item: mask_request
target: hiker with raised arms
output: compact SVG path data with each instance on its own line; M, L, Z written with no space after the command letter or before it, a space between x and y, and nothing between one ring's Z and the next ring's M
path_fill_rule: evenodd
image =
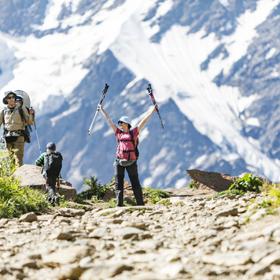
M138 149L137 147L139 135L143 128L150 118L153 112L155 112L157 107L155 106L148 110L143 118L135 128L131 129L131 122L127 116L122 116L118 121L118 127L114 124L107 112L106 112L102 106L99 106L99 108L103 114L108 123L113 130L117 141L117 146L116 159L114 164L115 168L116 197L117 201L117 206L123 206L124 179L125 171L126 170L128 174L136 201L137 205L144 205L142 189L139 179L138 172L137 162L138 154Z
M29 112L25 106L22 106L22 103L18 103L16 102L19 97L17 95L15 91L9 91L4 93L3 103L7 106L1 111L0 116L0 127L3 123L4 129L4 137L6 144L7 149L10 155L13 159L17 167L21 166L23 163L24 150L25 136L25 129L27 125L33 124L34 118L34 111L30 109Z

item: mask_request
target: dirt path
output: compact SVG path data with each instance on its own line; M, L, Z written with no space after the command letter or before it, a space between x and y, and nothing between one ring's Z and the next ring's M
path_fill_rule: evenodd
M21 219L6 220L0 219L0 279L52 279L80 279L84 280L103 279L163 280L168 279L280 279L280 227L279 216L268 216L260 220L247 223L246 211L252 197L248 195L238 199L212 198L205 192L177 191L171 199L172 206L159 206L131 207L103 209L99 206L89 211L73 209L57 209L55 214L47 215L27 215ZM254 220L262 214L259 210L252 219Z

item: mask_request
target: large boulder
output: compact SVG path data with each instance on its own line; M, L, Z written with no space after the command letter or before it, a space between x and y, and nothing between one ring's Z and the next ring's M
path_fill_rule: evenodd
M229 187L234 181L234 177L225 174L214 172L210 172L194 169L190 170L187 170L187 172L192 179L203 187L207 187L217 192L226 191Z
M41 173L41 167L40 167L33 165L26 164L22 166L18 168L17 168L13 175L16 178L20 181L20 186L23 187L29 187L37 189L44 191L46 190L45 181L45 180ZM61 179L60 184L61 185L57 188L59 195L64 195L65 199L70 200L74 200L76 196L76 192L75 188L71 185L72 184Z

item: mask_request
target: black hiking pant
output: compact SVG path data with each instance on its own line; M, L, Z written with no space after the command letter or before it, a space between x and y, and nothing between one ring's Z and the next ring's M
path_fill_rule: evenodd
M52 204L53 204L57 203L56 186L57 177L47 177L46 182L46 189L48 193L48 201Z
M144 205L143 195L141 186L139 180L137 164L135 161L132 165L128 166L125 167L118 164L116 164L115 168L115 172L116 192L117 206L123 206L124 183L124 180L125 170L127 171L132 187L133 192L136 200L137 205Z

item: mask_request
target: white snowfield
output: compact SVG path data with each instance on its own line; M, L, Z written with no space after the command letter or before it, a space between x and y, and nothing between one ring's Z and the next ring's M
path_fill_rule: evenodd
M84 66L88 59L95 55L100 55L107 50L111 50L119 61L126 67L135 74L136 78L128 87L145 78L153 84L158 101L162 102L171 97L183 113L191 120L198 131L207 136L215 143L222 148L224 157L243 158L253 172L260 173L275 181L280 181L279 171L280 167L279 160L272 160L262 153L258 142L249 139L241 135L242 124L246 123L255 126L260 126L259 119L243 119L239 116L254 101L258 99L258 92L253 96L243 98L237 88L225 86L218 87L213 81L214 77L223 70L225 74L230 70L231 66L245 54L249 45L257 34L256 27L263 22L280 2L280 0L258 0L256 12L246 11L238 20L238 26L235 33L219 40L212 34L204 38L204 31L188 34L186 28L178 25L173 27L165 33L159 43L153 43L150 39L159 30L159 26L155 24L151 27L151 22L143 20L149 10L156 4L156 0L127 0L119 7L109 10L114 1L107 1L99 12L93 17L89 23L81 25L89 17L89 12L81 16L75 13L80 0L52 0L49 5L45 20L38 30L47 30L51 28L57 28L60 23L62 27L71 27L67 33L54 33L41 38L30 36L23 38L11 37L0 33L0 64L6 63L7 73L1 79L1 92L10 89L22 89L30 93L35 108L40 111L43 103L51 96L67 97L79 84L89 71ZM219 57L211 61L206 71L200 70L200 65L215 48L223 42L229 54L227 58L223 59ZM171 0L165 0L160 5L155 16L150 20L154 22L169 11L175 3ZM57 18L64 4L72 7L72 14L61 22ZM78 108L74 108L60 117L67 117L68 113ZM229 1L219 1L226 7ZM226 150L226 146L231 146L231 151ZM273 49L267 56L274 55ZM208 160L200 157L199 162ZM185 180L179 179L178 185ZM153 179L148 177L149 183Z

